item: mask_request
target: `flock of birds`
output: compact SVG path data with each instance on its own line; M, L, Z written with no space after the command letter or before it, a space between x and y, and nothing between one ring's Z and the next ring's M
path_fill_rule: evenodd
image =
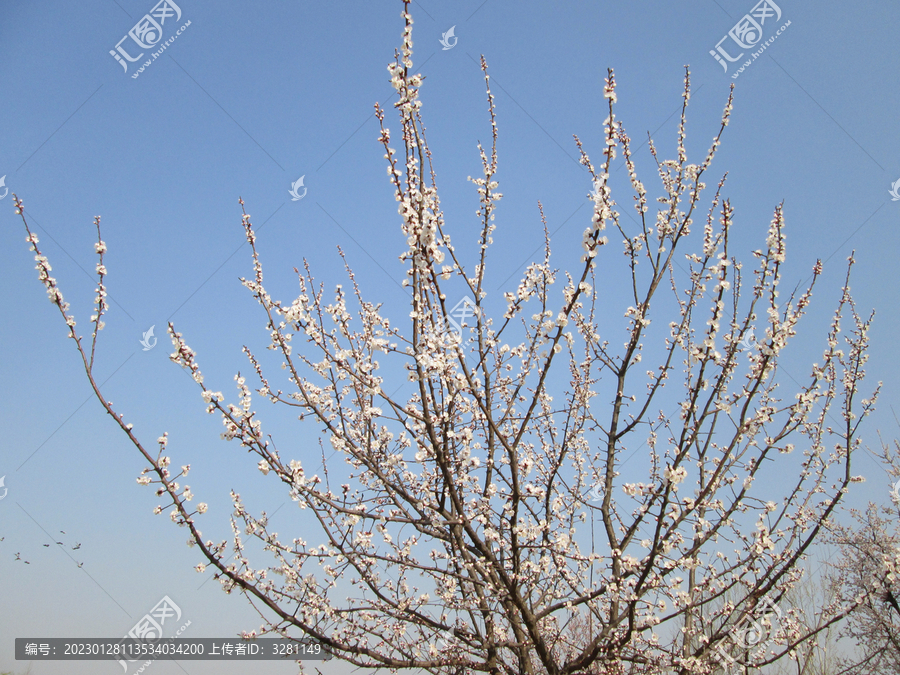
M31 562L22 558L20 552L15 552L15 561L20 561L27 565L31 565ZM71 550L75 551L81 549L82 543L76 543L76 545L71 547ZM55 541L57 545L65 547L65 543L61 541ZM83 568L84 562L78 562L76 561L79 568ZM43 544L43 547L49 548L52 544ZM66 535L66 531L60 531L60 534ZM5 537L0 537L0 542L4 541Z

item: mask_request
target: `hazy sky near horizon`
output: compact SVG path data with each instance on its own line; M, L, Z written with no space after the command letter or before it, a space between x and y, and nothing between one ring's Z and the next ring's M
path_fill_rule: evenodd
M240 197L257 228L269 292L284 301L297 295L292 269L306 258L327 289L346 281L336 246L342 247L362 287L402 319L404 266L396 259L405 247L372 107L381 102L397 149L400 139L387 67L401 41L401 2L201 2L182 0L161 26L165 50L141 72L140 49L128 33L155 6L153 0L90 0L70 7L38 0L4 4L0 30L0 267L3 271L0 376L12 392L2 410L4 436L0 449L0 671L24 672L29 664L14 661L13 637L112 637L124 634L165 595L175 601L191 624L183 637L231 637L262 622L245 600L194 569L201 555L185 545L187 531L152 513L157 497L134 481L144 464L93 397L73 345L39 281L11 195L17 193L85 336L95 287L94 216L101 215L111 307L100 342L97 372L105 394L149 443L168 430L174 465L191 464L191 490L211 507L199 525L216 541L228 536L229 489L241 490L253 507L271 512L274 530L316 539L289 497L262 480L251 457L219 439L221 420L206 414L195 384L170 360L165 325L171 320L196 352L210 387L234 399L233 375L249 371L242 344L263 351L265 316L237 280L253 271L241 224ZM726 194L736 211L733 251L750 265L777 205L783 202L787 225L786 291L805 281L818 258L826 267L786 373L799 381L820 354L851 250L857 251L851 286L861 315L876 309L864 396L881 380L884 391L863 436L870 449L900 435L900 361L897 357L900 309L894 268L900 244L900 203L889 192L900 177L899 9L885 2L779 2L762 27L766 50L739 74L752 49L725 69L709 52L739 54L729 30L756 6L752 0L651 3L417 0L413 4L414 69L426 76L420 94L445 217L455 242L470 252L477 236L477 194L466 178L482 172L476 142L491 142L480 55L487 59L497 111L500 191L489 291L497 298L516 286L524 265L542 256L541 201L562 270L571 265L590 217L590 179L578 160L573 133L600 165L606 69L616 69L618 116L638 148L650 132L662 158L674 157L685 64L692 69L687 134L688 160L700 164L718 127L730 84L735 84L734 112L706 182L710 187L727 171ZM889 481L869 451L860 451L853 471L868 478L849 495L851 505L888 501ZM152 673L246 673L246 665L216 661L160 662ZM31 674L121 673L115 662L50 662L33 663ZM654 198L662 193L646 143L635 154L638 173ZM317 428L284 439L306 461L319 455ZM632 207L619 152L613 195L625 212ZM266 662L253 671L289 674L294 667ZM349 671L333 662L316 665L326 674ZM153 326L153 348L144 351L140 339Z

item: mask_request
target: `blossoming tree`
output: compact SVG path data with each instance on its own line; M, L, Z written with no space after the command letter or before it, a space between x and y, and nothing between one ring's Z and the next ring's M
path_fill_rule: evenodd
M891 504L880 506L870 501L865 512L853 511L855 527L836 524L830 528L830 539L841 551L828 575L833 593L839 593L844 604L859 603L858 609L849 616L841 628L841 636L852 640L856 648L853 654L844 655L839 664L839 672L851 675L872 675L900 670L900 517L900 442L895 440L893 449L883 442L879 455L894 483L890 490Z
M401 149L394 148L383 110L376 106L391 188L399 205L410 306L408 322L392 322L347 272L353 292L317 290L309 263L298 276L300 296L283 303L267 291L250 215L241 221L252 252L254 275L242 280L266 314L269 348L281 354L285 380L273 381L249 347L244 349L259 382L257 395L317 423L337 456L323 467L282 456L265 433L246 380L238 378L239 404L210 388L185 337L169 324L174 361L192 373L209 412L221 414L226 438L258 456L257 467L311 514L318 531L313 541L281 539L232 492L234 562L227 560L229 542L204 540L197 525L204 510L171 467L167 433L151 448L103 395L93 376L97 341L107 309L105 251L97 218L98 285L89 347L76 330L75 320L26 221L28 238L51 301L60 310L98 399L148 463L138 482L154 485L173 521L189 530L205 566L213 566L225 590L242 592L268 619L264 633L318 639L338 658L362 666L453 673L708 673L777 661L848 611L849 604L822 607L814 626L786 607L766 614L801 577L801 563L852 481L850 462L861 421L876 398L860 399L870 321L858 317L845 282L819 361L786 403L777 377L779 358L808 307L822 265L817 262L808 288L779 301L785 242L783 209L776 207L747 292L742 284L742 265L728 250L734 211L722 194L722 177L694 238L706 176L733 108L730 95L717 134L703 162L689 165L684 144L690 84L686 73L676 159L662 161L648 142L662 186L657 206L637 176L631 141L615 115L616 85L611 69L606 80L603 160L596 166L576 136L582 163L594 182L592 218L582 237L583 252L554 293L548 236L543 259L529 266L515 289L495 299L484 290L498 200L495 106L483 60L493 144L479 149L484 175L473 180L480 198L477 260L469 266L451 243L421 117L420 76L412 70L412 19L404 2L403 46L389 69L398 100ZM620 149L633 192L634 214L624 219L611 195L610 170ZM471 324L454 321L452 298L470 297ZM627 279L627 297L604 293L606 279ZM253 561L245 537L258 538L270 559ZM401 371L407 391L395 396L385 383ZM610 252L609 232L620 236L625 257ZM626 452L643 449L644 463L626 466ZM839 408L840 428L827 426L831 407ZM841 317L852 314L852 331L841 333ZM615 312L624 312L624 326L609 327ZM654 366L640 366L645 351Z

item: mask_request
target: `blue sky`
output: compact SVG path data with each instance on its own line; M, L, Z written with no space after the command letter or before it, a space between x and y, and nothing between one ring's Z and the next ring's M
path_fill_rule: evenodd
M182 18L166 20L163 39L191 22L150 66L133 79L140 59L125 72L109 52L154 4L140 0L88 0L75 8L42 1L4 4L0 33L0 172L10 193L0 200L0 268L3 274L0 366L10 397L4 405L0 468L7 492L0 505L0 671L27 668L13 660L13 636L104 637L122 635L164 595L173 599L192 623L184 637L228 637L262 623L245 601L192 569L201 558L184 544L188 532L153 514L153 490L136 485L141 459L95 401L58 315L38 280L10 194L16 192L82 328L87 324L94 289L93 217L101 214L111 303L96 370L107 397L151 441L167 429L174 463L192 465L191 490L211 507L202 525L214 540L227 536L228 490L239 489L254 507L274 512L276 529L310 535L286 494L267 491L250 458L220 440L221 421L205 414L195 384L170 362L165 326L171 319L196 351L210 387L231 394L236 370L248 371L240 346L265 344L264 317L236 279L253 272L240 224L239 196L253 217L271 294L285 300L296 294L292 268L307 259L327 289L344 280L335 246L341 246L370 297L402 312L403 240L373 115L375 101L387 108L387 125L397 132L387 67L402 30L401 3L179 2ZM869 447L900 434L891 406L900 413L896 344L900 314L894 268L900 243L900 205L888 192L900 175L898 28L900 15L885 3L779 2L782 18L763 25L764 40L790 20L790 26L735 80L736 62L726 74L709 52L755 3L743 0L651 3L420 0L414 4L414 67L427 77L420 93L443 206L454 240L469 252L477 234L477 194L465 178L481 173L476 141L491 141L479 55L488 59L498 118L501 192L489 290L499 297L544 242L536 202L542 201L561 268L571 261L590 216L588 179L571 137L577 133L599 165L605 69L616 69L619 117L637 145L651 132L662 156L673 157L684 64L691 65L693 94L688 112L687 156L700 163L717 128L730 83L736 83L734 112L711 176L730 173L725 191L737 212L734 243L749 264L749 251L763 246L773 208L784 201L787 224L787 289L806 279L817 257L825 261L825 273L786 369L798 379L821 353L821 338L837 300L848 253L857 249L852 288L861 313L876 309L866 391L885 381L878 409L864 428ZM869 479L849 497L852 504L888 500L888 479L872 457L861 451L854 470ZM35 663L31 673L121 673L112 662ZM198 661L154 664L153 672L238 673L240 665ZM304 459L319 454L316 430L290 426L287 439ZM646 146L635 157L644 185L658 187ZM153 325L159 345L145 352L138 340ZM307 194L294 202L287 191L302 175ZM458 42L444 50L439 40L452 26ZM291 667L265 664L265 672L293 672ZM625 206L631 195L614 189L613 197ZM347 670L327 663L324 673Z

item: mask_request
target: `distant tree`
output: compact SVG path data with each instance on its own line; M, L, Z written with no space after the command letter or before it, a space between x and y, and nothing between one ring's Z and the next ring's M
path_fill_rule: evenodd
M887 505L870 502L865 512L852 511L856 526L835 525L832 529L832 539L842 550L831 570L831 583L845 603L855 603L859 607L847 619L841 630L842 637L852 640L856 646L855 655L841 659L839 668L835 672L844 675L883 675L889 673L900 673L900 443L895 439L893 452L889 445L882 443L880 455L894 483L892 490L885 486L884 495L890 495L892 503Z
M786 660L766 670L766 675L836 675L841 671L840 661L853 651L853 645L840 639L840 629L844 622L831 622L827 625L821 625L834 616L835 612L823 612L821 607L856 607L856 602L843 603L839 591L832 583L827 571L827 563L822 561L824 554L817 560L811 559L808 566L801 581L791 588L782 601L802 615L804 624L811 627L821 627L820 631L811 639L795 648L795 657L792 661Z
M594 183L592 217L581 238L584 254L554 293L548 234L543 260L531 264L498 313L484 286L499 194L495 108L483 57L492 139L489 151L478 145L484 174L473 180L480 200L478 250L471 270L451 243L421 118L420 76L412 71L412 19L405 1L402 48L389 68L398 97L402 151L393 149L383 110L376 106L392 189L399 205L410 306L405 333L365 294L347 265L350 287L326 297L305 260L297 299L282 303L267 292L251 218L243 213L243 229L252 250L254 276L243 280L266 314L269 344L281 357L286 376L274 382L250 348L244 350L259 380L257 394L316 424L340 459L320 468L281 455L256 414L251 387L237 375L238 404L211 388L184 337L169 323L174 361L190 371L210 412L222 414L226 437L257 456L259 471L280 483L319 529L314 541L279 538L232 493L235 562L227 561L228 542L204 541L196 526L204 510L171 467L166 433L151 449L103 396L94 374L97 337L107 311L105 246L97 219L98 284L90 345L86 346L34 234L25 223L41 280L64 319L98 399L149 464L138 482L155 486L174 522L189 529L192 541L227 591L239 590L267 617L266 633L319 639L339 658L360 666L448 673L710 673L777 662L848 611L847 607L820 606L816 624L778 602L801 578L800 566L849 486L858 428L877 396L860 400L870 321L858 317L845 281L821 358L796 391L777 391L777 363L807 308L822 266L816 262L810 284L800 295L778 300L785 253L784 210L775 207L764 250L756 251L755 279L742 304L742 265L728 250L735 215L719 180L697 243L686 251L710 165L733 108L730 94L713 144L701 164L688 164L684 142L691 81L686 73L675 159L660 161L652 139L647 142L662 185L656 208L636 173L631 141L615 115L616 85L611 69L604 84L603 161L596 168L576 136L581 161ZM623 220L611 195L612 164L620 148L634 194L635 225ZM261 541L274 560L262 565L249 559L243 533ZM624 463L644 442L647 460L636 481L626 477ZM392 395L397 372L409 379L411 394ZM621 236L624 257L607 251L609 231ZM840 408L840 428L827 426L831 406ZM839 321L849 311L853 330L842 336ZM616 279L628 279L627 294L614 289ZM788 456L798 442L803 457Z
M16 674L11 671L5 671L1 673L0 674L1 675L14 675ZM24 675L30 675L31 671L31 664L29 664L29 666L27 670L22 674Z

